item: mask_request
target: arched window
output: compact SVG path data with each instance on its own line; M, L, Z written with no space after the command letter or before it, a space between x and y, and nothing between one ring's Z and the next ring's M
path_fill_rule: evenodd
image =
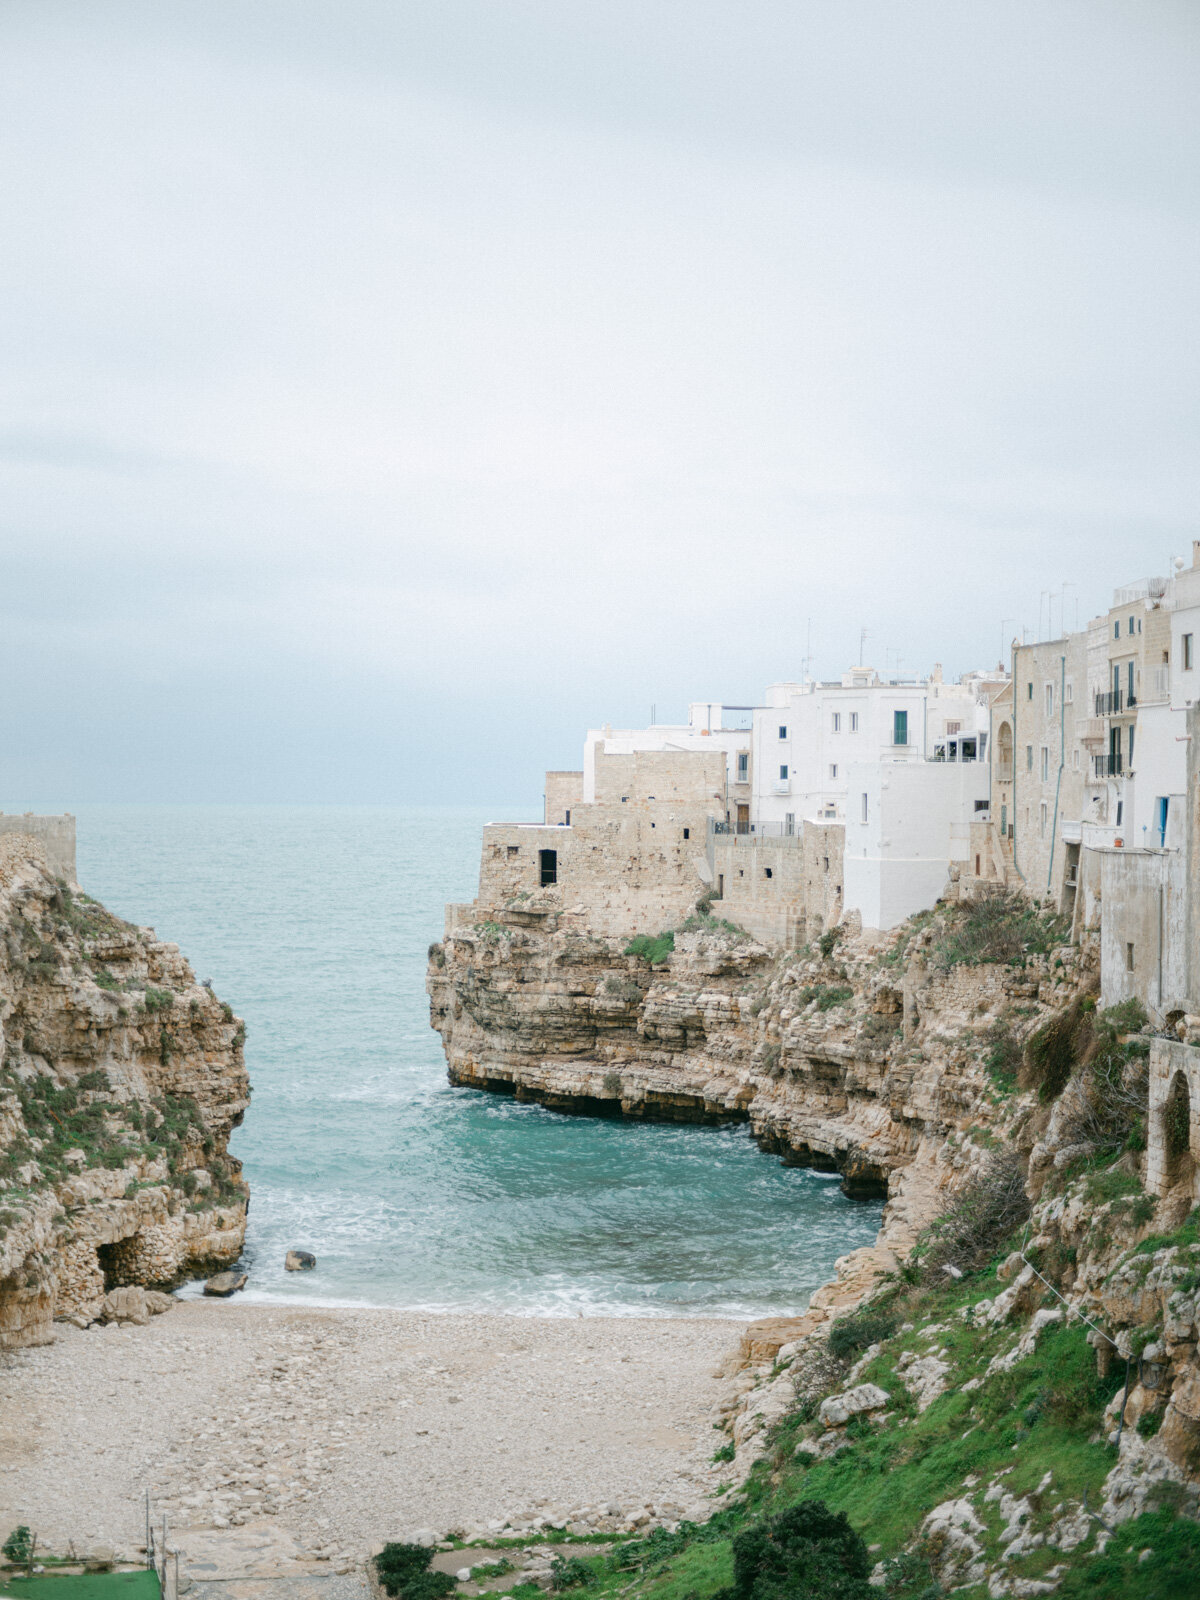
M1011 781L1013 776L1013 733L1011 725L1007 722L1002 722L999 728L997 738L997 780L1002 781Z

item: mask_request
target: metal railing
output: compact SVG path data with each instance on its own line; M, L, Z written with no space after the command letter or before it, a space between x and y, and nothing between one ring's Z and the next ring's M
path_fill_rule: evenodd
M780 821L732 822L710 821L711 834L727 837L748 839L766 837L799 839L800 833L795 823L789 823Z
M1093 770L1095 778L1102 778L1121 775L1123 771L1123 755L1118 752L1111 752L1093 757Z
M1095 696L1095 713L1096 717L1112 716L1122 712L1125 702L1125 697L1120 689L1097 692Z

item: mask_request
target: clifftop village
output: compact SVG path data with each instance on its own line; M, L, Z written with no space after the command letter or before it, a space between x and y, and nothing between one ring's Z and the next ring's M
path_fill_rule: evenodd
M693 702L687 725L588 731L581 770L547 772L542 824L491 824L485 829L478 903L447 908L447 931L485 913L509 922L574 926L602 935L655 934L689 915L697 901L771 946L800 945L839 920L885 931L944 897L967 898L1004 886L1050 904L1071 920L1074 934L1099 931L1103 1005L1136 995L1158 1019L1195 1008L1186 997L1200 993L1200 957L1188 890L1200 865L1200 841L1188 795L1195 793L1195 706L1200 697L1200 540L1187 567L1117 588L1110 610L1061 638L1012 646L1011 665L946 682L938 666L924 679L854 667L837 680L774 683L756 707Z

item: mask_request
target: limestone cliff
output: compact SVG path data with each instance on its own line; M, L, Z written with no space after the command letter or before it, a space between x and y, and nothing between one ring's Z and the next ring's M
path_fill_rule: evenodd
M248 1106L249 1086L242 1051L244 1026L209 989L198 984L178 948L116 918L77 889L52 876L36 840L9 834L0 843L0 1347L47 1341L56 1315L90 1320L99 1314L106 1290L125 1285L168 1287L236 1260L242 1248L248 1199L238 1160L228 1154L228 1138Z

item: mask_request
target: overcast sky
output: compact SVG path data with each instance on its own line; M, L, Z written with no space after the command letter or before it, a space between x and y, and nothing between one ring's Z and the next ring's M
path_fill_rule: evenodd
M1044 590L1071 623L1108 604L1113 585L1158 571L1199 533L1200 8L1190 0L821 3L682 0L230 0L4 0L0 7L0 670L0 803L22 806L132 800L475 801L537 809L543 767L577 766L584 727L680 717L689 697L752 701L767 682L801 674L810 622L814 670L828 677L859 657L908 670L993 664L1018 625L1046 629Z

